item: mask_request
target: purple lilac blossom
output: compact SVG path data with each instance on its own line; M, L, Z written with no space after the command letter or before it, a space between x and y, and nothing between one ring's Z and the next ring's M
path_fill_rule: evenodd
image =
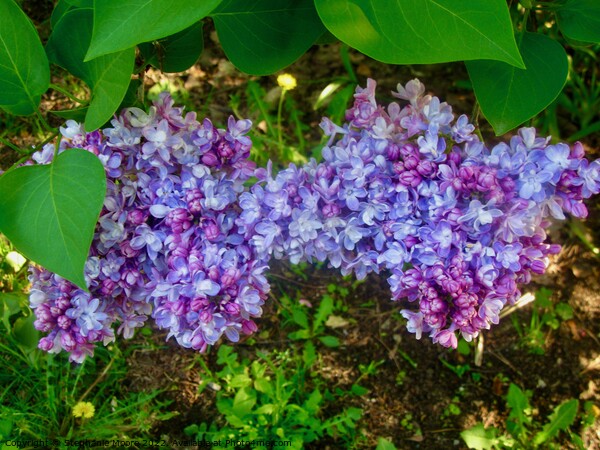
M202 351L224 336L236 342L242 334L249 334L258 329L253 321L263 313L261 307L270 288L263 275L269 257L268 253L258 252L242 236L244 232L236 224L240 211L240 194L245 192L244 184L254 171L254 164L248 161L251 143L246 134L250 127L250 121L230 119L227 129L216 129L208 119L198 123L194 113L183 114L168 95L162 94L147 113L135 108L125 110L102 132L85 133L81 125L69 120L61 130L63 136L58 152L78 146L97 155L106 168L108 191L96 230L85 273L89 294L56 275L37 267L31 267L31 305L36 315L35 327L48 334L40 342L40 348L52 352L67 351L72 361L81 362L88 355L92 355L95 343L109 344L117 333L128 339L152 317L159 327L167 329L180 345ZM32 159L41 165L51 162L54 148L46 146Z
M537 137L534 128L523 128L509 141L489 149L474 132L475 128L464 115L455 120L449 105L425 93L425 87L416 79L403 86L399 84L395 97L409 102L404 105L393 103L384 108L375 99L375 81L369 80L366 88L357 88L354 106L346 112L346 123L338 126L325 117L321 126L329 140L322 152L323 162L312 160L304 167L291 166L275 175L269 169L258 172L259 182L246 194L238 220L248 239L256 230L262 232L265 216L273 219L280 232L269 234L270 249L265 247L266 239L255 240L251 244L280 258L290 258L293 263L304 261L327 261L345 275L352 272L359 278L386 270L394 301L405 301L407 308L400 311L408 322L408 329L419 338L424 334L440 345L456 347L459 335L469 341L498 321L500 310L520 297L518 285L529 282L533 274L543 273L548 265L548 256L558 252L561 247L547 243L548 216L564 220L564 212L583 218L588 213L582 200L600 191L600 161L589 162L583 158L583 147L577 142L571 150L566 144L549 145L550 139ZM299 193L307 190L314 193L308 203ZM257 194L280 201L261 202Z
M88 293L46 270L32 266L30 303L36 315L35 327L47 334L38 345L48 352L68 351L72 360L79 362L92 353L96 343L109 344L117 333L128 339L151 318L183 347L203 351L224 337L233 342L257 330L256 322L270 288L264 274L270 258L289 259L292 263L326 261L344 275L353 273L359 278L385 271L394 301L405 303L400 313L407 319L407 329L419 338L424 334L443 346L456 347L459 335L469 341L498 321L501 310L520 296L518 285L545 271L549 256L561 250L546 239L547 218L584 217L588 214L583 200L600 192L600 161L587 161L581 143L549 145L549 138L536 137L534 128L522 128L510 141L487 148L464 115L455 120L450 106L427 92L418 79L399 86L393 96L407 103L380 106L375 99L376 81L368 80L367 87L356 90L354 106L346 112L346 123L339 125L324 117L321 127L328 138L320 163L313 159L301 168L293 164L275 174L270 161L265 168L256 168L248 158L252 143L246 135L252 124L247 120L229 119L227 129L216 129L208 119L199 122L193 112L185 113L164 93L146 113L138 108L125 109L104 131L85 133L81 125L68 120L57 153L76 146L96 154L106 168L108 191L85 269ZM32 157L37 164L51 163L55 150L50 143ZM257 181L252 185L245 184L253 175Z

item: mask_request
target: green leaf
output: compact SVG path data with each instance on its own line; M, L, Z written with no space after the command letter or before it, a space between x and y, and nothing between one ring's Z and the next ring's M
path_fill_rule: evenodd
M305 344L302 357L305 368L311 368L315 362L317 358L316 350L312 341L307 341Z
M323 399L323 397L318 388L315 388L303 405L306 410L313 416L316 416L320 408L320 405Z
M303 54L326 31L315 9L313 0L224 0L211 14L223 49L230 60L241 71L255 75L265 75L273 73L291 64Z
M0 318L6 330L11 330L10 321L10 317L22 312L21 305L25 303L23 300L26 298L25 294L18 293L14 292L6 293L0 292Z
M221 0L121 0L117 2L102 0L94 0L94 15L92 39L84 61L88 61L103 55L127 49L144 42L149 42L169 36L185 29L206 16L219 4Z
M345 413L349 419L351 419L355 421L360 419L362 416L362 409L353 407L352 407L345 409Z
M562 403L562 404L555 408L552 414L550 415L548 423L544 425L543 430L535 435L534 442L537 446L556 437L561 430L567 430L573 423L577 414L579 403L577 399L572 399Z
M0 229L23 255L81 287L86 289L83 272L96 225L106 192L105 172L100 160L90 152L78 149L71 149L62 153L49 165L36 165L19 167L5 173L0 179Z
M63 18L65 14L71 10L78 8L82 8L93 9L93 0L83 0L79 1L71 0L59 0L54 9L51 16L50 21L52 29L54 29L59 21Z
M397 450L397 448L393 443L386 439L379 437L377 445L376 450Z
M481 450L491 450L497 442L497 430L494 428L490 428L486 429L482 423L479 423L472 428L462 431L460 434L462 438L470 449Z
M18 343L25 351L27 353L34 351L37 347L40 336L40 332L34 327L35 316L32 314L27 317L21 317L16 320L12 331L15 338Z
M254 411L255 414L261 414L272 415L276 410L276 408L274 404L270 403L269 404L265 404L261 406Z
M509 11L505 0L474 1L470 0L397 0L393 2L385 0L315 0L317 10L324 24L337 38L373 58L383 62L395 64L428 64L463 60L486 59L498 60L520 67L524 67L515 42Z
M326 346L331 348L335 348L340 346L340 342L338 338L333 336L322 336L317 339Z
M289 333L288 336L290 339L295 340L309 339L311 336L310 330L304 329L303 330L299 330L294 332Z
M315 331L320 327L321 327L326 320L329 315L333 312L334 308L334 302L332 297L328 295L324 295L320 303L314 319L313 326L313 331Z
M164 72L181 72L189 68L196 63L203 50L203 41L202 22L198 22L184 30L160 40L141 44L138 47L146 63L151 65Z
M559 28L564 35L569 38L578 41L594 43L600 42L600 2L597 0L568 0L563 3L557 3L557 20Z
M351 392L355 395L360 396L364 395L370 391L366 388L357 384L353 384L351 387Z
M294 307L293 311L292 312L292 320L298 325L304 329L308 329L309 327L307 314L302 310L298 307Z
M256 391L252 390L248 388L244 388L239 390L236 394L234 398L232 407L232 411L238 418L242 418L250 413L252 409L256 403Z
M71 9L57 23L49 39L46 49L51 60L83 80L92 89L92 98L85 119L85 127L88 132L104 125L112 116L121 103L129 86L135 58L135 48L130 48L123 51L100 57L84 63L84 56L91 38L92 16L92 9Z
M1 440L5 441L9 439L13 428L13 423L12 419L4 418L0 420L0 440Z
M558 42L544 35L533 33L524 33L520 47L527 69L520 69L501 62L493 61L470 61L466 63L476 96L482 111L498 136L504 134L542 111L560 94L565 84L568 73L568 62L566 52Z
M271 394L273 391L273 386L272 384L268 379L264 378L260 378L255 380L254 385L254 389L255 387L256 391L261 392L267 394Z
M574 316L573 310L571 306L569 304L561 302L556 305L555 309L557 316L559 316L561 320L566 321L572 319Z
M228 384L230 388L241 388L249 386L252 384L252 379L245 373L241 373L234 376L231 379Z
M74 120L78 122L82 122L84 121L89 108L87 105L83 107L77 108L69 110L62 110L48 111L52 114L65 120Z
M509 389L507 396L507 404L511 411L510 412L507 423L507 428L513 436L518 437L525 434L527 430L525 425L531 422L531 418L527 414L531 408L526 394L515 384L511 383Z
M49 63L37 32L30 20L13 0L0 0L0 15L2 22L0 29L0 86L0 107L10 113L17 115L27 115L33 113L38 107L43 93L48 89L50 82L50 76Z

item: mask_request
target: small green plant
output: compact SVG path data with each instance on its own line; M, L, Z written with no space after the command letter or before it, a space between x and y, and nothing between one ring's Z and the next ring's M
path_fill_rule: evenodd
M3 389L0 395L0 439L54 439L57 447L66 440L97 439L140 440L153 438L149 430L159 422L170 418L174 415L166 409L167 403L157 400L159 391L135 392L124 389L125 359L115 348L112 353L104 349L98 351L98 358L86 360L82 365L72 366L64 354L56 355L35 351L35 357L23 353L20 346L11 333L4 332L0 342L0 359L4 362L0 378Z
M323 296L313 316L310 316L308 308L298 301L295 301L285 294L281 295L282 313L284 320L284 325L291 323L300 328L288 334L288 337L293 340L301 340L316 339L324 345L331 348L340 347L340 340L335 336L327 334L326 324L333 315L336 308L336 301L334 297L328 293Z
M341 443L351 443L355 437L355 427L362 414L361 409L350 407L331 417L323 418L323 410L327 403L335 400L335 396L320 387L321 379L309 377L309 372L317 357L314 347L310 341L305 344L303 354L294 354L291 350L267 353L257 352L259 358L253 361L241 360L232 347L221 346L218 351L217 364L223 368L214 374L201 359L206 378L200 385L201 392L210 385L217 389L216 405L221 417L215 422L189 426L184 430L188 436L211 441L254 441L259 444L253 448L268 446L268 441L290 441L293 449L304 449L304 444L316 441L326 435L333 437ZM264 446L260 445L261 440L265 442Z
M27 359L31 364L35 364L38 357L37 344L39 337L39 332L33 327L34 317L32 312L28 305L28 300L26 292L29 282L27 278L27 261L24 257L14 250L10 243L0 234L0 329L4 329L4 341L0 341L0 346L4 346L8 338L13 345L6 348L15 353L21 358Z
M480 423L462 432L461 436L469 448L479 450L503 449L507 448L530 449L542 448L555 449L562 448L556 441L561 432L566 432L577 448L583 450L584 446L582 439L570 428L575 424L579 403L577 399L568 400L555 407L544 423L540 423L535 420L529 400L532 392L522 390L516 385L511 383L506 399L507 405L510 411L506 424L507 434L496 428L492 427L486 428Z
M562 322L573 318L573 310L567 303L561 302L555 304L551 301L552 291L546 288L541 288L536 292L530 321L527 327L523 327L516 316L512 316L513 323L520 337L523 344L531 353L541 355L545 353L544 349L547 332L551 330L557 330Z
M253 143L251 154L253 160L259 164L264 165L270 159L280 164L287 164L288 162L305 163L307 159L305 154L307 145L304 134L310 127L303 122L303 112L297 107L294 99L290 92L296 87L296 80L291 74L282 74L277 79L279 85L269 92L255 80L249 80L243 93L232 95L229 104L237 117L248 117L259 126L250 131ZM283 118L285 114L285 122L290 124L293 135L288 137L284 129Z
M10 243L4 236L0 234L0 294L14 292L23 292L29 283L27 279L27 259L17 252L14 249Z

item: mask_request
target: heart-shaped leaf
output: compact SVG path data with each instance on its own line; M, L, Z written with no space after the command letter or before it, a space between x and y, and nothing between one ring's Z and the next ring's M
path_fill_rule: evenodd
M18 115L27 115L33 113L37 108L40 102L42 94L48 89L50 82L49 63L37 32L30 20L13 0L0 0L0 15L2 22L0 29L0 87L0 107L10 113Z
M102 55L127 49L143 42L148 42L172 35L187 28L207 15L219 4L221 0L121 0L117 2L102 0L94 0L94 11L93 36L85 60L88 61Z
M88 62L83 60L91 38L92 22L92 10L88 8L72 9L65 13L56 24L47 44L46 50L51 60L83 80L92 89L92 98L85 119L85 129L89 131L99 128L111 118L123 99L129 86L135 58L135 49L131 48L97 58Z
M150 64L164 72L182 72L192 66L199 58L203 50L203 26L202 22L198 22L189 27L175 34L151 43L142 43L138 47L146 63Z
M463 60L486 59L500 60L519 67L524 67L515 42L509 11L505 0L474 1L470 0L397 0L392 2L385 0L315 0L317 10L327 29L339 39L369 56L383 62L395 64L428 64Z
M525 33L520 44L520 48L527 70L520 69L498 61L468 61L466 64L478 102L484 115L493 127L497 135L504 134L539 113L557 98L564 87L568 73L568 62L566 53L562 46L549 37L534 33Z
M600 2L597 0L568 0L562 4L558 3L557 13L558 25L562 33L567 37L576 41L591 42L596 43L600 42Z
M227 56L236 67L244 72L255 75L265 75L273 73L291 64L303 54L326 31L316 11L312 0L225 0L210 14L214 21L221 44Z
M19 167L5 173L0 179L0 229L23 255L83 288L85 284L83 272L96 225L106 192L106 182L104 169L99 159L87 150L73 149L61 153L50 165L35 165Z

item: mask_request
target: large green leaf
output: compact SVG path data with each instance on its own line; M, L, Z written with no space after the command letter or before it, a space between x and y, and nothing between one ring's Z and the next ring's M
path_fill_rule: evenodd
M342 41L379 61L396 64L425 64L464 60L485 59L500 60L519 67L524 67L515 42L509 11L505 0L396 0L392 2L387 0L315 0L316 7L323 22L330 32Z
M264 75L273 73L291 64L303 54L326 31L316 11L312 0L225 0L211 13L223 49L230 60L241 71L255 75Z
M89 131L99 128L111 118L123 99L129 86L135 58L135 49L131 48L97 58L87 62L83 60L91 38L92 20L92 9L70 9L59 19L49 39L46 49L51 60L83 80L92 89L92 98L85 119L85 128Z
M140 44L138 47L146 63L150 64L164 72L180 72L185 70L192 66L199 58L203 50L203 39L202 22L196 22L196 23L180 32L157 41Z
M59 0L56 4L51 16L50 22L52 28L55 28L59 20L69 11L76 8L84 8L93 9L93 0L82 0L78 1L72 0Z
M219 4L221 0L124 0L116 1L94 0L94 11L93 36L85 60L90 60L99 56L127 49L143 42L148 42L169 36L187 28L207 15Z
M85 289L83 270L89 251L96 223L105 197L106 185L104 168L98 158L89 152L73 148L62 153L49 165L36 165L19 167L4 174L0 179L0 231L6 235L17 249L28 258L80 286Z
M40 102L42 94L48 89L50 82L49 63L37 32L33 25L28 18L13 0L0 0L0 15L2 24L0 26L0 86L0 107L10 113L18 115L27 115L33 113L37 108Z
M600 43L600 2L597 0L568 0L562 4L558 3L557 13L558 25L562 33L569 38L578 41Z
M568 62L566 53L562 46L549 37L534 33L525 33L520 44L520 48L527 70L520 69L498 61L470 61L466 63L476 96L482 111L498 135L504 134L542 111L560 94L565 84L568 73Z

